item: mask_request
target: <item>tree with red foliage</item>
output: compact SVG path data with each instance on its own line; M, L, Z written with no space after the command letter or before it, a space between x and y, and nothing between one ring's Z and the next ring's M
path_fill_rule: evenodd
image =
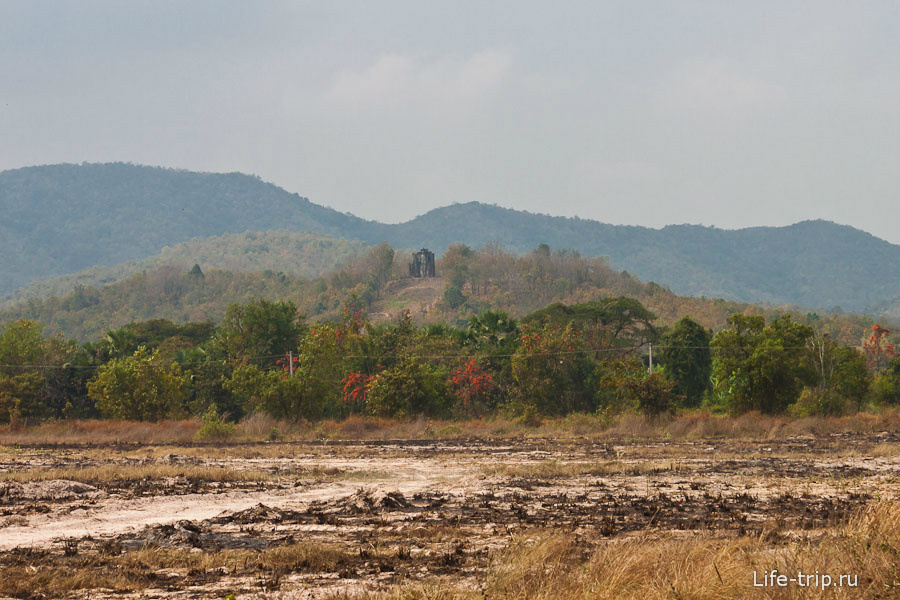
M450 388L456 400L454 410L456 415L460 416L479 417L485 409L490 407L497 391L492 375L476 364L475 358L468 360L465 366L452 372L449 378Z
M277 360L276 361L276 365L282 372L284 378L290 377L292 373L296 373L299 361L298 357L290 352L285 352L283 357Z
M342 408L347 410L351 413L363 413L365 410L368 393L371 384L375 377L361 372L352 372L345 376L342 381Z
M866 339L863 345L867 359L867 365L871 370L876 371L883 369L896 353L895 345L891 343L889 337L892 331L876 323L872 328L872 332L868 339Z

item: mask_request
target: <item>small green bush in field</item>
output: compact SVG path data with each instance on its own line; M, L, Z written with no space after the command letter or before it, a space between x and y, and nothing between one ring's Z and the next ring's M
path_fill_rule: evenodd
M541 415L537 408L532 404L527 404L522 413L518 418L518 423L526 427L539 427L543 422Z
M823 416L841 416L849 412L849 402L835 390L825 390L814 388L805 388L795 403L789 407L789 414L794 417Z
M197 431L197 437L202 440L215 441L219 441L227 439L234 434L235 428L234 424L223 420L218 413L216 405L211 403L206 413L201 418L203 422L203 426Z

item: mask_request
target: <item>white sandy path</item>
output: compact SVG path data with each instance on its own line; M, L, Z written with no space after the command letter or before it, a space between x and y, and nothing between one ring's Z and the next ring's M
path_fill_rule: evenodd
M75 509L69 515L51 514L33 517L28 525L0 528L0 552L18 547L45 547L66 538L76 537L115 535L150 525L167 524L182 520L202 520L214 517L226 511L240 511L262 503L271 507L296 509L313 501L326 501L351 495L360 489L398 491L407 496L434 486L440 486L442 491L447 492L448 479L457 479L467 470L457 465L452 466L432 464L425 468L401 468L397 478L383 481L341 481L310 487L231 492L219 494L192 494L177 496L154 496L125 500L113 497L99 502L88 509Z

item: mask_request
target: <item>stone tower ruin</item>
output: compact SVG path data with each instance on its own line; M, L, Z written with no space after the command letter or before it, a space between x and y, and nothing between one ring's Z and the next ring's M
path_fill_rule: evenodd
M425 277L436 277L434 253L423 247L420 251L413 254L413 262L409 264L409 273L410 277L424 278Z

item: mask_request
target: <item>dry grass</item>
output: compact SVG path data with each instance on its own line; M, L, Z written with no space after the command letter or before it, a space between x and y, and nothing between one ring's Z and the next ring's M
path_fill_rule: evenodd
M873 413L864 413L843 417L796 419L784 416L769 416L753 412L736 417L717 415L704 411L695 411L669 418L651 419L632 413L625 413L612 417L584 414L544 419L540 426L530 428L516 420L499 416L466 421L444 421L421 418L401 421L354 415L342 421L327 420L315 423L293 423L275 420L261 414L252 415L240 423L230 441L234 443L270 441L304 441L418 439L551 437L558 438L588 437L599 440L641 439L692 440L716 438L735 439L782 439L799 435L824 435L840 433L869 433L900 429L900 410L891 409ZM197 420L153 423L89 420L46 423L22 430L0 427L0 445L98 444L196 444L196 434L201 425Z
M673 599L710 600L770 600L842 598L883 599L900 597L900 503L885 501L864 509L843 528L817 541L797 541L775 546L762 537L717 538L712 532L688 538L671 535L647 536L592 545L566 533L540 532L519 536L495 556L481 591L469 591L442 584L403 586L363 596L372 600L396 600L489 598L495 600L669 600ZM803 587L797 585L754 587L754 572L758 583L772 568L792 578L799 572L833 576L832 587ZM849 587L852 579L836 587L841 574L856 578L857 586ZM333 599L346 597L338 594Z
M0 481L15 481L21 483L62 479L77 481L89 484L105 484L131 482L147 479L152 480L180 477L195 481L238 482L251 482L268 481L272 479L272 474L257 470L245 470L189 465L154 464L126 465L110 464L97 466L52 468L0 473Z
M205 445L149 445L121 450L112 450L105 448L88 448L80 449L84 454L100 460L118 457L135 460L158 459L174 455L178 458L194 458L206 461L237 459L295 460L305 457L311 458L324 452L335 453L343 448L331 448L318 445L299 444L296 442L235 442L227 444Z
M68 421L50 422L25 429L15 429L8 426L0 426L0 444L9 445L23 444L34 445L66 444L169 443L185 443L193 441L201 425L197 420L165 421L156 423L123 421L95 420L72 420Z
M282 574L290 572L334 572L353 558L342 551L318 544L297 543L261 551L237 550L197 553L188 550L150 547L123 554L85 554L73 556L49 555L45 553L24 551L18 554L6 554L0 567L0 596L27 598L49 597L58 598L79 590L94 590L102 588L119 592L127 592L165 585L166 581L181 585L189 583L193 577L199 584L223 572L238 576L254 576L275 585Z
M297 431L295 439L352 440L538 437L570 438L575 437L589 437L599 439L658 439L691 440L714 438L761 439L781 439L799 435L824 435L838 433L867 433L900 429L900 410L886 410L876 413L864 413L843 417L796 419L784 416L769 416L754 412L735 417L711 414L707 411L695 411L669 418L650 419L630 412L611 417L588 414L572 414L564 417L544 419L539 427L528 427L517 420L500 416L464 421L445 421L425 419L398 421L369 417L353 416L343 421L325 421Z
M877 458L887 458L900 457L900 444L896 443L883 443L875 446L868 455Z
M818 436L839 433L868 433L900 429L900 410L886 410L878 413L859 413L853 416L820 418L803 418L797 419L784 416L773 416L752 412L735 417L712 414L706 411L691 412L672 418L651 420L629 412L619 416L601 430L594 431L599 439L657 439L694 440L715 438L738 439L781 439L801 435L813 435ZM551 427L561 423L556 421Z
M884 501L862 512L840 531L817 542L795 542L783 547L774 547L762 539L745 538L718 540L707 536L689 539L664 536L657 539L636 539L605 545L587 556L572 536L551 534L539 539L518 539L499 557L488 584L489 595L496 598L649 599L677 598L708 599L753 598L834 598L835 589L810 590L797 587L754 587L754 571L760 581L766 570L775 569L790 576L799 573L841 575L858 576L859 587L841 590L853 598L884 598L900 596L900 573L897 568L900 555L900 505Z

